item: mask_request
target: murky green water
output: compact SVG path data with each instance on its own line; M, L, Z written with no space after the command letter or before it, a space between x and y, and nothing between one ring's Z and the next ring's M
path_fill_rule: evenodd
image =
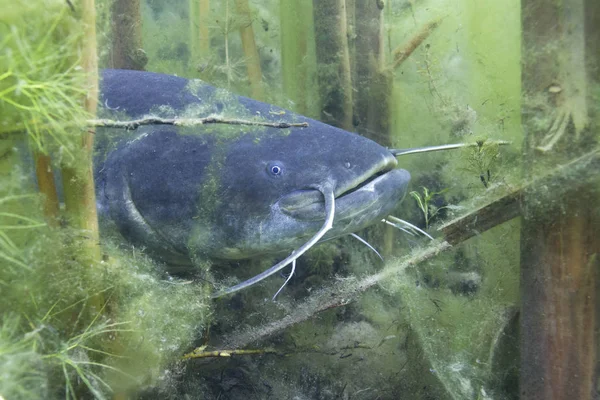
M112 0L0 0L0 271L0 399L108 398L121 399L594 399L598 397L598 314L599 192L600 4L594 0L428 0Z

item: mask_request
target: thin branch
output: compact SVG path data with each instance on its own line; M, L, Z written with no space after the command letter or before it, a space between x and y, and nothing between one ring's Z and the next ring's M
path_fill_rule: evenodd
M403 63L425 39L427 39L432 32L437 28L442 20L443 19L439 18L432 21L427 24L413 37L404 46L396 48L393 52L393 60L392 69L395 69Z
M96 119L87 121L88 125L98 127L123 128L129 130L134 130L141 126L152 125L194 126L198 125L222 123L222 124L241 125L262 126L282 129L296 127L309 127L307 122L298 123L278 122L272 122L256 121L236 119L230 119L212 116L202 118L166 118L152 117L128 121L119 121L107 119Z
M184 355L181 359L209 358L226 357L230 357L236 355L253 355L276 354L280 354L276 350L271 348L259 349L255 349L239 350L241 349L205 351L206 346L202 346L195 349L191 352Z
M242 46L246 60L246 63L249 81L252 93L252 98L259 100L264 100L264 91L262 83L262 74L259 54L256 44L254 32L252 24L252 12L251 12L248 0L235 0L235 3L237 12L243 19L248 21L248 23L240 26L240 31Z
M90 127L122 128L128 130L135 130L141 126L154 125L193 126L208 124L219 124L262 126L283 129L300 127L298 128L304 128L309 126L308 122L295 123L285 122L270 122L253 120L231 119L213 116L201 118L170 118L150 117L136 120L122 121L106 119L95 119L87 120L86 124ZM0 131L0 140L5 136L15 134L22 134L25 130L24 126L4 131ZM41 126L44 130L47 126ZM90 130L89 133L94 133ZM75 124L70 125L77 126Z

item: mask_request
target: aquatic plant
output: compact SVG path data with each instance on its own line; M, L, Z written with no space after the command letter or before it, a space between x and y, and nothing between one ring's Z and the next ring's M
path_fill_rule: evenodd
M465 149L464 162L464 170L477 176L478 176L485 189L489 187L491 181L494 176L494 168L497 167L501 159L501 155L498 143L489 142L484 139L476 141L478 146Z
M0 365L2 369L0 376L0 395L7 399L18 398L40 399L47 396L47 378L41 355L34 350L36 339L35 332L22 333L21 328L22 324L19 316L13 313L3 314L0 323Z
M446 192L449 189L444 189L438 192L429 191L428 187L422 187L423 195L416 191L411 191L410 194L416 201L418 206L421 211L424 218L426 230L429 226L430 222L442 209L447 208L446 206L438 207L431 203L434 197L438 196Z
M4 119L0 133L7 134L26 132L33 149L44 154L53 152L59 157L58 162L69 164L73 164L78 153L72 137L73 129L82 128L88 115L77 101L87 93L82 85L84 76L78 66L77 45L81 39L81 34L76 32L77 20L71 16L68 7L61 7L55 2L48 2L52 8L45 16L39 16L37 23L50 27L45 30L37 29L37 25L23 19L39 14L34 12L32 2L19 2L16 8L23 7L21 13L0 16L0 61L1 70L5 71L0 76L0 111Z
M91 268L74 257L81 249L82 236L77 230L55 229L44 226L2 231L1 252L9 255L0 272L0 290L3 299L0 310L4 317L0 331L0 361L3 365L0 393L5 396L16 391L33 393L30 399L61 397L75 399L87 393L101 399L113 391L130 390L141 384L148 384L161 375L166 365L178 359L201 331L210 315L209 289L202 285L174 279L164 280L159 266L135 249L123 250L104 240L104 262ZM30 201L28 209L33 221L40 220L39 201ZM14 233L28 233L27 243L18 247ZM26 374L14 365L26 366L25 361L36 365ZM99 310L94 306L99 294L106 299ZM35 394L37 386L45 388L43 393Z

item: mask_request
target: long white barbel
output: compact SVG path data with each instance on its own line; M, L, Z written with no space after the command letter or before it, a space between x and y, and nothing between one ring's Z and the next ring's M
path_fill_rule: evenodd
M485 145L508 145L512 143L509 141L505 141L501 140L493 141L485 140L487 141L481 141L469 143L464 143L450 144L434 146L429 146L413 148L403 149L389 149L390 152L395 156L423 153L456 149L468 147L481 147Z
M272 267L249 279L234 286L225 289L216 293L211 297L217 298L243 289L253 285L277 272L294 261L312 247L332 228L335 211L335 196L330 186L326 188L317 188L324 195L324 202L326 215L325 222L318 232L314 236L298 249L294 251L287 257Z

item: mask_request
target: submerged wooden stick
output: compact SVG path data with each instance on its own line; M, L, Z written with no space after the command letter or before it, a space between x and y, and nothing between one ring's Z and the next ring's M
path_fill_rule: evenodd
M95 119L87 121L88 125L98 127L123 128L129 130L134 130L141 126L148 125L162 125L185 126L191 126L209 124L218 124L216 123L235 125L244 125L261 126L285 129L293 127L307 127L310 125L306 122L299 123L277 122L270 122L223 118L214 116L202 118L166 118L152 117L127 121L121 121L106 119Z
M91 119L86 121L87 126L92 127L96 127L117 128L129 130L135 130L141 126L154 125L162 125L183 126L187 127L208 124L221 124L238 125L261 126L281 129L294 128L304 128L309 126L308 122L295 123L287 122L272 122L235 119L231 119L214 116L200 118L171 118L151 117L134 120L129 120L123 121L107 119ZM0 140L3 135L22 134L22 128L0 133ZM281 115L286 114L283 110ZM87 133L94 133L92 130Z
M209 54L210 47L210 34L209 29L210 7L210 0L188 0L189 24L189 38L191 57L196 62Z
M110 67L112 68L134 70L143 70L149 60L143 48L142 31L142 22L140 0L114 0L110 6L111 18L112 42L111 40Z
M443 19L439 18L432 21L427 24L413 37L404 46L396 48L393 52L393 60L392 69L394 69L401 65L416 49L439 25L442 20Z
M350 52L348 44L348 39L346 9L346 2L342 0L313 0L313 12L317 65L317 77L319 85L319 92L321 103L321 112L320 121L351 131L353 127L353 98L352 75L350 64Z
M241 349L205 351L206 346L202 346L195 349L191 352L184 355L182 359L212 358L223 357L229 357L239 355L254 355L275 354L279 354L276 350L271 348L259 349L253 349L239 350Z
M497 225L521 215L521 201L525 193L536 193L547 192L548 188L552 188L551 197L557 199L563 198L571 190L584 187L592 183L596 176L589 171L600 171L600 149L596 149L564 165L558 167L546 174L535 179L523 186L516 188L499 198L490 202L446 223L438 228L449 243L456 244L466 240Z

